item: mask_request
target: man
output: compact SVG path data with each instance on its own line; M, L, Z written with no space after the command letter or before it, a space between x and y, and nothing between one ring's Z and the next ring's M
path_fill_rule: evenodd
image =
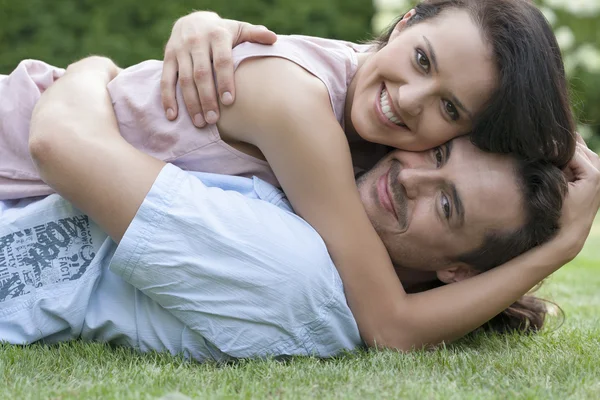
M305 354L326 356L361 345L359 332L344 297L341 281L319 235L307 224L292 213L281 192L261 180L201 174L195 176L136 151L120 137L104 84L79 88L90 76L86 71L63 77L49 92L66 91L67 98L46 104L42 98L32 122L31 150L45 180L86 215L55 194L40 200L25 200L3 204L0 227L1 254L0 265L0 339L13 343L54 342L80 337L130 346L143 350L169 350L198 360ZM525 222L521 207L501 208L502 203L525 204L510 159L478 152L467 140L459 139L441 149L423 153L392 152L360 180L359 188L368 213L395 259L410 267L429 266L446 282L457 281L474 273L459 257L484 241L485 233L500 226L517 229Z

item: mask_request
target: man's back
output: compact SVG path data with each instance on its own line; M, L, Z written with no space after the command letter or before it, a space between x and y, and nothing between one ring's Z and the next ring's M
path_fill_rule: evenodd
M340 279L320 238L311 227L292 213L281 192L263 181L207 174L198 174L207 185L237 192L226 192L218 188L208 188L197 179L173 166L167 166L161 173L118 247L93 223L56 194L36 202L4 203L11 206L0 215L0 232L5 259L0 269L5 274L22 280L26 276L34 276L29 296L13 295L0 300L0 338L17 344L42 339L53 342L80 337L130 346L143 350L166 350L200 360L275 355L300 354L331 355L361 344L356 325L346 304ZM15 284L5 279L0 282L0 293L14 293ZM38 250L38 268L31 263L35 258L21 256ZM52 244L52 250L40 251L40 245Z

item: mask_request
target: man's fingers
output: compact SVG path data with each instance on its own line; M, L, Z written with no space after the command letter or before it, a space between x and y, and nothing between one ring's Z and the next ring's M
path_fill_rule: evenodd
M179 72L179 83L187 110L195 125L200 128L204 127L206 124L201 108L195 81L194 76L193 64L191 56L187 52L183 52L178 56Z
M178 65L176 57L165 57L165 60L163 64L163 71L161 77L160 87L161 91L161 99L166 115L169 120L173 120L177 117L178 111L176 96L177 71Z

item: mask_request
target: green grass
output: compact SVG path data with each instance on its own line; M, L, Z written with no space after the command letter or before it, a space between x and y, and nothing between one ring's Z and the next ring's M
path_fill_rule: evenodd
M419 399L444 398L450 399L515 398L600 399L600 218L580 256L549 279L542 291L543 295L559 303L566 313L565 323L558 329L545 331L533 337L512 336L504 337L480 335L440 349L406 354L385 351L347 355L331 360L301 358L285 361L247 361L226 365L206 364L200 365L162 354L138 354L123 348L114 349L104 345L76 342L53 346L35 345L24 348L0 344L0 399L70 399L93 398L111 399L264 398L399 398Z

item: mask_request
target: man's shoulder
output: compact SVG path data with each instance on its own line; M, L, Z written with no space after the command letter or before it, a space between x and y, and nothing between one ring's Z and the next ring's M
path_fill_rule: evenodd
M315 285L320 278L324 282L333 282L335 269L324 242L317 232L305 221L296 215L281 190L258 178L248 178L206 173L189 173L169 164L163 168L141 207L132 226L132 235L137 225L147 233L155 224L155 235L162 235L172 229L180 232L185 229L191 232L206 233L206 236L196 235L195 240L201 243L219 241L238 254L269 254L268 258L261 258L264 265L273 269L276 276L301 274L303 279L310 279ZM214 251L223 252L224 248L220 247Z
M214 295L222 300L218 304L228 307L219 315L234 316L233 321L248 332L250 345L231 341L219 348L228 354L241 357L263 354L313 354L325 356L356 346L360 341L355 323L346 302L339 277L322 239L311 226L292 212L278 189L261 180L187 173L169 164L162 171L120 244L110 268L136 287L149 287L147 280L160 270L160 278L169 269L168 279L193 286L194 300L200 296L211 296L207 301L195 301L187 309L213 304ZM203 324L187 322L195 327ZM185 318L196 318L187 313Z

